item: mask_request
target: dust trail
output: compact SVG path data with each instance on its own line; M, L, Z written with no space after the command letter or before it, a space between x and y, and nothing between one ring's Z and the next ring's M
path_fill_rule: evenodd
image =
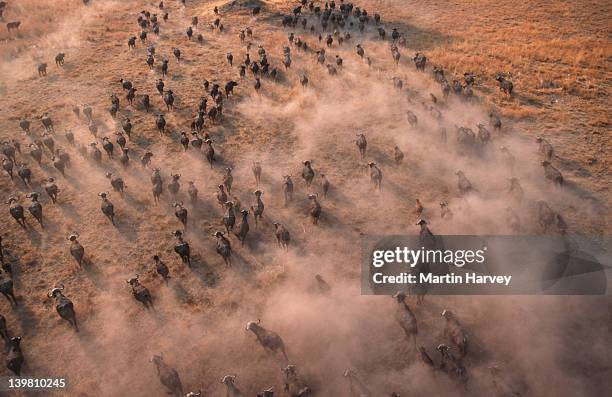
M93 38L87 34L93 21L103 19L107 13L113 12L117 7L118 3L114 1L96 1L89 7L75 6L73 2L58 5L55 1L44 0L33 2L25 2L21 4L11 4L9 11L24 16L29 16L20 27L19 35L31 35L38 36L33 44L28 47L19 49L7 60L0 61L0 71L3 76L10 76L15 80L23 80L31 78L36 74L36 69L32 66L44 62L48 63L50 69L55 67L53 60L59 52L65 52L67 58L77 59L86 49L90 49ZM30 18L37 15L38 19ZM17 10L13 10L16 5Z

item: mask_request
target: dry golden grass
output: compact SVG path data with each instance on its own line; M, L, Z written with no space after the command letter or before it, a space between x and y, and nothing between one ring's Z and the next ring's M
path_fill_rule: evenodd
M612 53L610 16L612 12L612 2L603 0L577 1L556 1L536 0L521 2L502 2L493 0L391 1L378 0L371 2L371 9L382 10L388 26L399 26L407 36L409 47L425 52L432 63L442 65L449 74L459 78L467 71L477 74L476 92L492 108L514 121L513 129L533 135L543 134L553 142L559 155L587 167L591 177L584 181L592 190L603 193L610 203L612 151L610 108L610 98L612 94ZM515 94L511 99L499 91L495 76L499 72L509 73L514 84Z
M490 100L510 115L518 117L541 115L536 109L521 109L537 101L542 102L541 107L545 107L551 96L568 94L592 102L589 107L593 115L607 112L606 103L610 95L610 69L612 58L612 47L609 40L610 30L609 17L612 12L612 4L606 1L553 1L501 2L489 0L469 1L456 1L424 2L392 2L390 7L397 8L397 21L431 31L430 39L408 44L417 48L422 47L434 63L440 64L458 77L468 70L477 74L481 91L496 94L488 96ZM517 96L511 101L496 93L497 87L494 77L497 72L511 73ZM554 119L569 109L559 108L545 113ZM383 8L387 2L379 1L375 4ZM551 82L551 88L546 88L545 82ZM445 37L439 41L438 36Z

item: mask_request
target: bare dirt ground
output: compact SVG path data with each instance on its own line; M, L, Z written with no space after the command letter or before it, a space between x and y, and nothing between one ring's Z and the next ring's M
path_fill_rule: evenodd
M379 14L388 33L395 26L407 38L398 67L372 25L362 35L354 28L350 42L327 49L327 64L340 54L345 64L337 76L330 76L314 55L292 47L292 67L286 71L280 62L288 33L294 31L316 50L326 45L300 27L283 29L280 22L298 3L286 1L185 1L165 1L169 19L160 23L160 33L128 50L127 38L140 32L136 19L142 9L161 14L157 1L123 1L27 0L8 2L2 22L22 21L19 31L0 32L0 138L20 140L23 153L16 156L33 168L32 188L1 174L0 192L3 202L15 194L26 207L25 195L33 189L43 194L45 230L30 215L26 231L10 218L6 204L0 234L4 237L5 259L12 264L19 305L0 304L11 334L22 336L26 376L68 376L71 396L165 396L149 357L160 353L179 373L186 392L201 389L205 396L226 395L220 377L233 373L242 392L251 397L269 386L283 396L282 358L265 352L244 325L257 319L284 338L290 361L318 396L349 396L349 385L342 375L347 368L355 369L375 396L460 395L507 396L602 396L610 387L611 300L605 297L428 297L421 307L409 301L419 321L419 342L438 360L434 347L443 342L443 308L452 309L470 334L470 351L465 364L470 377L467 390L423 366L394 318L395 303L391 298L360 296L360 236L418 233L413 200L419 198L434 234L510 234L504 210L509 206L521 217L521 234L541 233L535 201L545 200L566 219L570 233L600 236L610 234L610 25L611 5L606 1L534 1L499 4L493 1L363 1L356 5ZM261 161L264 219L256 229L253 222L244 248L232 235L233 265L227 268L215 250L214 231L222 229L222 215L214 195L226 166L234 167L234 194L246 208L254 203L252 161ZM178 140L195 116L204 79L224 85L230 79L240 83L225 102L222 122L206 126L219 157L212 170L201 153L191 148L185 153ZM73 131L78 145L95 141L82 114L78 119L70 109L89 103L101 137L121 130L119 121L128 115L134 126L128 168L104 155L100 166L67 143L63 133ZM503 125L483 159L457 155L454 144L454 126L489 125L489 112L500 114ZM46 111L55 120L55 145L67 150L73 161L64 178L53 166L47 150L39 167L30 157L26 146L44 131L38 117ZM241 81L237 69L247 51L237 34L248 25L253 28L251 59L256 60L260 43L281 75L277 82L262 77L262 89L256 93L251 72ZM469 71L476 75L475 100L466 102L452 96L445 100L431 75L431 64L444 66L449 80ZM147 149L154 153L152 165L161 168L166 184L172 173L181 173L181 191L176 199L166 190L158 205L151 199L150 169L141 169L138 159ZM175 200L184 201L190 213L185 235L194 253L192 268L187 268L173 251L173 230L182 229L170 205ZM555 148L553 162L568 182L559 190L545 181L534 136L543 134ZM77 333L58 317L47 291L60 283L74 303L81 331ZM326 174L332 186L327 198L320 197L323 213L318 227L309 221L307 193L321 192L320 173ZM175 110L168 112L155 88L162 58L170 59L166 86L176 93ZM151 290L156 310L148 311L132 298L126 279L135 275ZM420 103L432 105L428 93L434 93L450 136L445 146L437 138L438 123ZM75 231L86 251L86 265L80 270L70 255L67 236ZM276 247L272 222L284 223L293 237L288 252ZM114 227L101 213L98 192L109 191L117 215ZM460 199L455 172L462 169L480 193ZM519 176L526 195L522 203L512 203L507 193L509 176ZM516 92L511 98L499 92L494 77L497 72L511 73ZM281 191L282 175L292 174L296 188L294 201L285 209ZM44 194L42 184L48 176L56 177L61 192L56 206ZM383 172L382 192L372 188L366 164L374 160ZM317 176L309 189L300 178L301 161L312 159ZM168 286L156 274L151 257L158 253L171 269ZM139 90L134 106L128 105L118 79L129 79ZM128 187L123 198L111 190L106 171L122 176ZM188 41L185 31L195 15L205 42ZM355 143L356 132L365 132L369 145L365 160L360 159ZM416 72L411 58L419 50L430 59L426 73ZM313 275L321 273L333 288L330 295L319 294ZM507 145L517 160L512 170L503 162L497 147ZM194 181L201 196L197 205L188 204L187 181ZM116 120L109 115L111 92L121 97L121 109ZM156 46L156 67L151 71L144 62L148 44ZM166 133L161 137L154 126L157 113L166 114ZM447 200L455 217L441 220L438 203ZM209 29L217 5L225 31ZM138 103L142 94L150 94L153 110L147 114ZM373 61L371 68L354 53L358 42ZM404 163L395 167L392 154L395 144L405 153ZM505 381L495 381L487 368L497 362ZM18 128L22 116L33 122L29 136ZM58 51L67 53L64 67L56 67L53 60ZM406 109L419 116L416 128L407 124ZM35 66L48 62L47 76L39 77ZM393 88L392 77L404 80L402 92ZM171 48L180 47L184 60L176 62ZM311 82L304 90L298 81L305 73ZM258 17L251 16L254 4L263 7ZM234 67L227 65L227 52L234 53ZM0 375L10 375L2 364Z

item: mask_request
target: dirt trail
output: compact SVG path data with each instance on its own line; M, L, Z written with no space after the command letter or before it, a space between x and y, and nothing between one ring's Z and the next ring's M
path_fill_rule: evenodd
M502 212L509 204L506 178L517 174L526 193L522 204L512 204L522 219L522 233L539 233L534 202L542 198L564 214L573 232L608 232L606 204L582 189L578 179L560 192L545 183L532 140L518 133L496 134L486 160L458 156L452 141L454 125L471 126L488 120L485 106L451 99L441 104L450 143L441 146L436 135L437 123L421 105L431 93L443 97L429 76L415 71L411 60L412 48L403 48L399 67L393 65L387 42L380 42L373 28L340 48L335 43L327 55L328 64L337 53L344 59L344 69L334 78L313 57L292 46L292 68L282 71L282 49L290 31L280 28L280 15L295 6L285 1L265 2L260 17L252 17L246 1L228 2L165 2L170 20L161 22L161 36L148 35L157 52L155 70L146 68L146 46L139 41L135 50L127 50L126 39L139 31L136 21L140 9L160 13L155 2L94 1L87 7L71 2L57 5L69 9L41 38L30 36L24 23L21 49L0 63L3 106L0 115L1 137L29 141L17 127L21 116L32 120L32 136L39 137L43 129L36 117L48 111L55 122L55 144L68 150L73 164L62 178L53 167L47 150L41 168L32 161L34 190L42 191L43 177L56 176L61 191L58 205L43 197L46 229L32 223L24 232L7 216L0 227L15 276L20 306L12 310L6 301L0 306L12 333L22 335L27 374L69 377L72 396L151 396L165 393L148 358L163 351L166 362L177 369L186 390L202 389L206 395L225 395L219 378L234 373L241 391L252 395L272 385L282 396L281 358L266 354L244 327L247 321L261 319L263 325L278 332L287 343L290 360L320 396L348 396L348 386L341 373L348 367L355 368L377 395L459 394L451 381L433 376L418 362L393 317L394 302L388 297L360 297L358 240L363 235L417 233L414 199L420 198L433 231L440 234L511 233ZM472 335L474 350L469 359L470 394L494 394L487 365L501 361L508 375L521 380L533 396L599 394L606 389L605 369L610 367L606 347L606 311L585 310L594 305L610 309L610 299L586 298L428 297L424 306L415 308L420 324L419 342L433 354L442 337L443 321L438 314L446 307L453 309ZM213 195L227 165L234 168L234 191L244 208L254 204L253 160L263 164L264 222L256 229L251 215L251 231L243 248L233 236L234 264L228 269L215 251L214 231L221 229L221 212ZM82 115L78 120L70 110L76 105L90 104L99 128L98 139L122 128L108 113L111 92L121 98L121 117L130 117L134 127L128 169L104 154L100 167L67 144L63 134L71 129L80 145L95 141ZM224 101L223 122L206 126L219 156L212 170L202 155L191 148L185 153L177 140L195 115L204 79L222 84L231 79L239 82L235 95ZM252 73L240 81L237 67L246 51L237 34L246 25L254 28L250 58L257 59L257 45L264 45L270 62L282 72L278 83L263 77L261 93L255 93ZM181 191L176 199L166 191L160 203L154 206L149 179L151 168L141 169L138 158L147 150L154 152L152 167L160 167L166 184L172 173L181 173ZM195 254L189 270L173 251L173 230L182 229L169 204L184 200L190 214L185 236ZM75 305L81 330L77 335L59 318L46 292L61 282ZM102 214L96 193L111 190L105 172L121 175L128 187L124 196L109 193L117 214L115 227ZM147 311L134 300L125 280L135 274L153 292L155 311ZM169 113L155 89L162 58L171 60L165 86L176 93L176 109ZM152 112L127 104L118 79L130 80L141 94L151 95ZM462 169L482 193L466 199L458 198L455 171ZM80 270L70 255L67 235L78 231L88 263ZM22 203L30 188L1 175L0 194L4 199L17 192ZM289 252L277 248L271 222L285 223L293 238ZM307 217L307 193L319 192L323 214L318 228ZM282 205L281 176L290 173L296 185L295 200L286 208ZM167 287L155 274L151 257L158 253L169 266L172 277ZM383 170L382 192L373 190L366 164L374 160ZM300 178L302 160L312 159L317 176L311 189ZM194 35L204 34L204 44L186 40L185 30L195 14L201 21ZM512 170L502 163L496 146L509 146L517 160ZM360 160L354 139L357 132L366 133L369 145L366 159ZM319 272L333 287L329 297L317 293L314 277ZM225 33L209 30L215 4L220 7ZM370 68L356 56L353 46L360 41L375 64ZM447 200L455 215L449 223L440 219L438 202ZM195 181L201 199L197 205L188 204L187 181ZM328 197L322 198L319 173L324 171L333 186ZM154 125L157 113L166 114L166 134L161 138ZM406 153L404 163L395 167L392 154L396 144ZM35 64L44 60L50 64L47 77L37 78ZM66 52L66 66L58 69L51 60L60 51ZM416 114L420 122L415 129L405 121L407 108ZM402 77L406 90L395 91L390 79ZM177 64L171 48L180 47L184 59ZM315 36L303 35L313 49L320 47ZM298 78L306 73L311 83L302 89ZM226 65L226 53L233 52L235 66ZM6 53L15 44L6 41Z

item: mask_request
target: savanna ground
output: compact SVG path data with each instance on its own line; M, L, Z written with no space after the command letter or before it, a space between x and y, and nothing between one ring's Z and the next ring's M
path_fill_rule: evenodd
M377 397L396 391L404 395L508 395L493 384L487 366L498 362L508 385L528 396L604 395L610 388L610 300L604 297L427 297L423 306L413 306L419 322L419 341L433 356L443 333L442 308L451 308L470 333L469 390L465 393L443 375L432 375L418 360L393 317L394 303L389 297L360 296L358 240L363 235L417 233L414 198L421 199L434 234L509 234L503 213L510 204L521 217L522 233L540 233L534 203L542 198L564 216L572 233L600 236L610 233L610 25L610 1L536 1L503 3L492 1L361 1L358 6L380 13L385 28L398 27L408 40L398 67L393 66L388 47L370 26L363 36L356 32L351 43L328 50L328 60L340 53L345 65L339 76L331 77L312 57L293 47L293 64L276 83L263 77L261 93L255 93L251 74L241 81L236 67L228 66L224 56L230 50L239 64L246 51L237 34L246 25L254 28L252 59L257 59L257 44L263 44L273 65L279 68L288 29L281 29L280 18L297 4L285 1L265 1L260 16L252 18L248 1L225 2L165 1L170 20L161 23L161 36L149 35L159 54L154 72L145 66L146 46L138 41L136 50L127 50L127 38L140 32L135 20L142 9L158 12L157 1L93 1L85 7L80 0L36 1L9 2L3 21L22 20L19 32L0 32L0 138L22 141L21 161L28 159L26 144L43 132L37 117L48 111L55 122L55 144L69 151L73 164L61 178L45 152L42 168L28 160L34 176L32 189L2 174L0 191L3 201L15 194L25 206L25 193L41 189L42 178L56 176L61 192L57 206L43 196L46 225L44 231L29 217L29 229L21 230L6 211L0 228L8 260L12 263L19 306L12 309L5 300L0 308L13 335L22 335L27 376L68 376L71 396L165 395L148 358L163 351L166 362L178 370L186 391L200 389L209 396L225 395L221 376L236 373L240 389L250 397L269 386L282 395L281 358L265 353L243 326L256 318L284 338L291 361L318 396L349 396L343 370L354 367ZM492 144L510 146L517 160L514 171L506 169L493 150L485 160L458 156L451 143L442 146L433 134L438 125L419 105L432 92L442 97L429 72L417 74L409 57L422 50L432 64L443 65L449 77L475 72L477 100L468 103L452 98L438 104L447 126L486 124L491 110L502 117L503 129ZM212 233L220 228L221 213L213 196L225 165L234 167L234 193L246 207L253 203L252 161L263 162L264 223L252 228L244 248L232 237L235 263L228 269L216 253ZM64 140L63 133L72 129L79 145L95 141L83 120L72 115L72 106L91 104L102 137L121 129L107 112L113 91L121 97L121 117L129 116L134 124L131 165L126 169L104 156L102 167L83 157ZM235 97L225 101L223 122L207 126L220 159L212 170L194 149L184 153L177 140L180 130L188 130L206 79L213 82L239 81ZM166 192L159 206L152 203L148 169L142 170L137 160L146 149L154 153L153 161L168 181L170 173L182 173L180 199L187 203L186 182L193 179L200 192L199 205L191 205L186 237L194 253L193 268L185 268L173 251L173 231L180 228L170 206L174 199ZM318 175L311 190L300 180L300 161L312 158L316 173L325 172L333 187L328 198L320 198L324 213L318 228L307 219L307 192L320 190ZM545 183L533 138L543 135L556 147L554 162L568 182L562 191ZM46 292L61 282L75 305L81 330L76 334L57 314ZM111 190L104 173L110 171L122 175L128 187L125 198L111 192L118 223L112 226L100 212L98 192ZM177 94L176 110L168 113L154 86L163 57L171 60L166 86ZM153 294L156 311L147 311L133 300L125 280L137 273ZM118 79L130 79L142 94L150 94L155 109L147 115L139 106L128 106ZM458 198L454 171L462 168L480 191L476 197ZM80 270L70 256L66 236L78 231L88 263ZM271 222L285 223L293 237L289 252L276 248ZM508 176L519 176L526 194L523 204L511 204L506 194ZM293 174L296 185L295 201L284 209L279 181L284 174ZM373 190L363 164L376 160L384 174L382 193ZM167 287L154 272L151 257L158 252L169 266L172 277ZM517 91L511 98L500 93L493 78L497 72L509 73ZM197 14L205 43L189 42L183 32ZM367 159L360 161L354 142L356 131L365 131L369 145ZM312 277L319 272L333 287L329 297L318 294ZM209 30L215 4L219 7L225 33ZM447 200L455 215L451 221L440 220L438 202ZM157 134L154 115L164 111L168 124L165 136ZM370 69L353 52L360 41L374 63ZM407 156L400 167L393 165L392 149L398 144ZM418 113L420 125L412 129L405 120L406 108ZM19 118L28 117L33 124L31 137L20 132ZM395 75L404 79L406 92L395 92L390 81ZM52 60L57 52L66 52L66 66L57 69ZM35 68L41 61L49 64L48 76L39 78ZM180 46L185 60L176 63L171 48ZM315 36L300 32L312 48L320 47ZM311 86L302 90L298 77L307 73Z

